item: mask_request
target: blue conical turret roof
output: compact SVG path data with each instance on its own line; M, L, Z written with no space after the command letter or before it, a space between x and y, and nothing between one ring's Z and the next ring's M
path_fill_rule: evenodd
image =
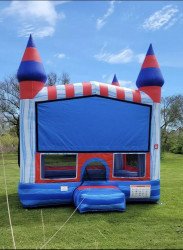
M33 39L32 35L30 33L29 39L27 45L27 47L36 47L34 42Z
M164 80L158 63L153 50L152 44L150 44L145 58L143 63L139 74L137 79L136 84L138 88L142 87L153 86L160 86L160 87L164 84Z
M119 86L120 86L120 85L116 76L116 75L115 73L112 81L112 85Z
M39 53L36 48L33 40L32 35L30 35L25 52L24 53L22 60L17 73L17 77L19 81L19 82L26 81L31 81L46 82L47 78L43 65L40 58Z

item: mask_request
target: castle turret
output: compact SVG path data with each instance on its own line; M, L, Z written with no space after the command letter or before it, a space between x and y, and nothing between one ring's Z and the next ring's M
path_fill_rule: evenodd
M161 87L163 86L164 82L164 80L157 60L154 53L153 48L151 43L150 45L143 63L139 74L137 79L136 84L139 89L147 94L151 97L153 101L159 103L161 99Z
M46 75L39 53L36 48L33 39L31 35L30 35L22 60L17 73L17 77L20 84L20 99L31 99L35 97L38 92L42 89L47 79Z
M120 85L116 76L116 75L115 73L113 80L111 84L116 86L120 86Z

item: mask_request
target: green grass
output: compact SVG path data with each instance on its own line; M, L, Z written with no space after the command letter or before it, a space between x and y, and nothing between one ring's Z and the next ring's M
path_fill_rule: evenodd
M161 165L161 199L159 204L127 204L127 212L121 213L117 212L107 213L90 213L81 215L77 211L63 229L59 232L45 248L80 249L105 249L110 248L117 249L128 248L132 249L136 248L141 249L179 249L183 248L183 155L164 154ZM19 177L19 170L17 163L16 156L8 153L5 157L5 162L8 190L10 207L15 239L17 248L30 248L40 248L44 242L44 238L41 220L41 209L23 209L18 199L17 192L17 188ZM75 208L71 206L62 206L64 207L46 208L42 209L45 226L45 235L47 240L55 233L71 214ZM0 248L13 248L8 216L5 193L4 184L3 168L1 162L0 169Z

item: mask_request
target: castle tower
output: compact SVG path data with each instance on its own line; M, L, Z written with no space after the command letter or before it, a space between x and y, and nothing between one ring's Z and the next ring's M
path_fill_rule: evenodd
M120 85L116 76L116 74L114 74L114 77L111 84L116 86L120 86Z
M40 56L36 48L31 35L30 36L24 54L17 73L17 77L19 82L20 92L20 183L35 183L35 168L36 146L36 137L34 132L35 130L35 102L34 98L41 89L43 88L47 78Z
M151 97L151 98L154 102L153 106L152 106L151 129L151 142L150 146L151 162L151 179L153 180L160 179L160 113L161 91L161 87L163 86L164 82L163 76L162 76L159 65L156 58L151 43L150 45L143 63L139 74L137 79L136 84L139 90L144 92Z
M30 35L22 60L17 73L17 77L20 84L20 99L33 99L36 95L43 87L47 79L45 71L38 51L35 46L32 36Z
M157 60L154 53L153 48L151 43L150 45L143 63L139 74L137 79L136 84L139 89L140 90L144 92L150 96L154 102L159 103L160 103L161 99L161 87L163 86L164 82L164 80Z

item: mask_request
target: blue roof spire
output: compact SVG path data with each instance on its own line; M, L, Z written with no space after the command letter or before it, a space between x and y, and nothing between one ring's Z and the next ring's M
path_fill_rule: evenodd
M35 46L35 44L33 40L32 35L30 35L24 54L17 73L17 77L19 81L19 82L26 81L36 81L45 83L47 79L47 77L42 63L40 58L39 53Z
M146 56L149 55L155 55L154 52L152 45L153 44L150 44L147 52Z
M35 47L35 43L34 42L31 34L30 33L29 39L27 45L27 47Z
M119 86L120 86L120 85L116 76L116 75L115 73L112 81L112 85Z
M138 88L150 86L163 86L164 82L164 79L161 72L157 59L156 59L152 45L151 43L150 45L143 63L139 74L137 79L136 84Z

